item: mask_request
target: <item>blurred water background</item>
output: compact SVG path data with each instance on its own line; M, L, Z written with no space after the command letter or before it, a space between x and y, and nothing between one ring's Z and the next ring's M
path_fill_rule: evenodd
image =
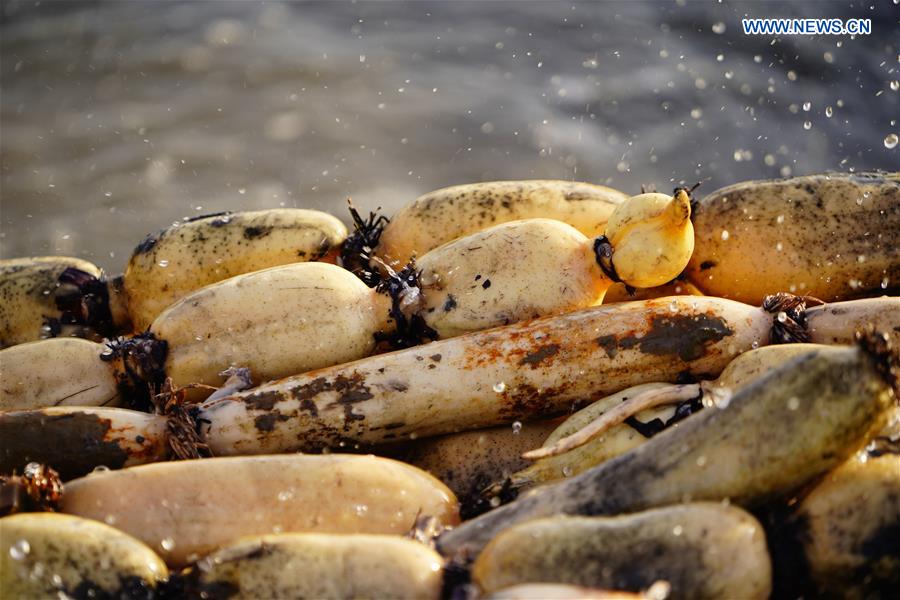
M114 272L122 270L134 245L146 234L182 217L218 211L286 206L320 208L344 215L347 196L365 210L381 206L389 213L426 191L453 184L493 179L558 178L600 182L635 194L643 183L668 191L676 183L703 180L706 192L736 181L821 171L899 167L898 150L885 147L885 137L899 129L900 8L894 0L855 2L289 2L204 1L44 2L4 0L0 25L0 255L59 254L83 256ZM747 37L740 30L743 17L871 17L871 36Z

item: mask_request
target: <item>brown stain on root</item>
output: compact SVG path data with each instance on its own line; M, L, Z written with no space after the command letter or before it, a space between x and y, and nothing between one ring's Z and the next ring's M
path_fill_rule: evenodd
M332 378L324 377L317 377L306 383L293 387L286 393L274 390L257 392L246 397L243 401L249 410L264 412L254 418L254 425L259 432L267 433L273 431L277 422L289 420L291 416L282 414L275 406L291 397L299 402L300 408L295 417L302 411L307 413L312 419L319 419L319 406L315 400L323 393L333 392L338 395L337 399L324 407L326 409L341 407L344 413L344 430L349 430L351 422L364 420L365 416L353 412L353 405L371 399L374 395L365 383L365 375L359 372L355 372L348 376L341 374Z
M290 418L276 409L264 414L257 416L254 421L255 428L262 432L270 432L274 430L276 422L281 421L285 421Z
M567 393L571 387L571 383L564 383L558 386L538 388L529 384L518 385L508 391L504 395L501 413L503 420L526 419L539 416L543 417L551 415L559 411L554 411L553 407L559 397Z
M537 344L529 327L534 322L520 322L502 333L488 332L474 334L473 340L475 347L472 351L466 353L466 368L478 368L501 361L523 360L530 354L540 351L542 347Z
M316 418L307 420L297 434L297 443L293 450L308 452L316 452L337 449L345 453L349 449L357 450L361 448L360 443L350 431L353 421L345 421L343 428L328 423ZM299 410L287 415L283 420L304 418ZM266 438L266 433L260 433L261 440Z
M111 421L89 413L71 413L63 415L49 415L41 411L23 411L0 415L0 437L3 441L0 450L0 473L21 472L28 462L39 462L57 470L64 481L88 474L96 467L101 465L114 469L123 468L130 455L116 440L117 433L112 427Z
M259 391L245 398L244 402L249 409L258 410L272 410L277 403L283 400L281 393L276 391Z
M374 397L367 385L363 385L364 377L358 373L354 373L351 377L338 376L335 380L334 391L341 393L336 402L329 406L342 406L344 410L345 422L345 430L349 428L349 422L356 420L364 420L366 416L353 413L353 405L357 403L366 401Z
M598 346L599 346L605 351L608 358L612 359L618 354L618 343L615 335L605 335L599 337L595 340Z
M656 306L647 305L646 326L636 327L623 333L600 335L592 340L605 354L607 359L615 359L621 351L635 349L646 355L678 357L681 361L688 362L701 358L707 354L709 346L734 334L734 330L726 320L709 311L702 313L673 314ZM474 347L466 356L467 368L478 368L500 361L517 362L519 366L536 367L559 353L564 332L556 328L547 336L543 336L541 345L536 340L533 325L546 320L545 318L519 324L500 334L485 333L475 342ZM580 356L588 357L596 354L586 343L567 344L565 356L567 360L580 360ZM608 318L616 319L616 312L609 312ZM614 368L615 363L611 363L608 368Z
M618 349L629 349L637 347L640 352L657 356L674 355L686 362L698 359L706 354L708 346L734 334L734 330L721 318L708 314L698 315L674 315L670 316L656 315L652 317L646 334L642 336L628 335L618 339L616 345ZM616 354L610 354L610 341L605 339L602 345L599 337L596 342L605 348L610 358Z
M343 407L345 423L343 429L348 430L351 422L365 419L365 416L353 412L354 404L366 401L374 397L369 387L365 383L365 374L358 372L347 375L340 374L332 378L318 377L309 382L292 388L290 392L294 399L299 400L301 410L305 410L312 418L317 418L319 414L319 407L314 400L321 394L327 392L334 392L338 394L338 399L324 407L326 409L338 407ZM252 408L262 410L273 410L275 404L285 398L280 392L261 392L247 398L246 401ZM269 432L274 425L274 420L265 419L260 422L257 416L257 428ZM270 429L260 428L260 424Z
M529 353L517 363L521 366L528 365L533 369L538 366L547 359L551 358L559 353L561 346L558 344L550 344L543 346L534 351Z

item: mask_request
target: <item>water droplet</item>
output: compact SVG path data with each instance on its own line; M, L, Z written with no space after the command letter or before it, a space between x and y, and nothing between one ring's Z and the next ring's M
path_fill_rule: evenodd
M754 349L760 348L759 347L759 342L757 341L753 341L751 344L751 348Z
M826 63L831 64L834 62L834 56L832 52L828 51L827 51L823 53L823 58Z
M713 32L719 35L723 34L726 30L726 26L724 22L719 21L713 24L711 28Z
M896 91L900 90L900 81L896 80L891 80L889 86L892 91Z
M800 400L795 395L788 400L787 405L788 409L792 411L796 411L800 405Z
M512 423L512 433L515 435L521 434L520 433L522 429L522 423L518 421L516 421Z
M833 115L833 110L832 106L827 106L825 110L825 114L827 118L831 118Z
M722 62L724 60L724 56L723 54L719 54L715 57L718 62Z
M784 221L784 215L778 215L776 219L777 224L782 224Z
M103 465L97 465L92 471L92 473L102 473L110 471L110 467Z
M754 55L753 59L755 63L761 63L762 61L762 56L760 55Z
M730 237L730 233L726 230L722 230L721 234L721 238L723 241L727 241L729 238Z
M170 537L167 537L160 541L160 545L162 549L168 552L172 551L175 547L175 543L174 539Z
M889 278L885 276L882 280L880 285L882 289L887 289L889 284Z
M278 493L277 497L279 501L284 502L291 500L294 496L293 492L289 490L284 490Z
M683 532L683 527L680 525L676 525L673 529L673 535L677 536L681 536Z
M366 514L368 510L368 506L364 504L357 504L359 505L355 505L355 511L357 515L361 517L365 515Z
M696 459L696 463L698 467L704 467L707 463L707 459L705 455L701 455Z
M776 249L779 253L780 252L783 250L783 243L779 241L779 242L776 243Z
M702 110L699 108L695 108L691 110L690 114L693 119L700 119L702 116Z
M805 130L809 130L812 128L812 124L811 121L807 120L803 122L803 127Z
M802 109L805 113L806 112L810 111L811 107L811 101L807 101L802 104Z
M28 541L24 539L20 539L12 544L9 549L9 554L12 559L17 561L24 560L27 555L29 554L31 549Z
M775 165L776 161L776 159L774 155L770 154L766 154L763 159L765 164L770 167Z
M117 517L113 514L109 514L104 517L104 521L107 525L114 526L117 521Z
M892 133L887 135L884 139L884 146L889 149L893 149L897 146L899 140L897 134Z
M489 503L492 508L496 508L500 506L501 502L500 498L496 496L495 496L490 499Z
M671 300L668 306L670 312L674 313L678 313L679 307L677 300L672 299L674 300Z
M165 259L161 259L158 263L158 266L162 268L166 268L169 264L169 260Z
M505 382L500 382L495 384L492 388L495 393L502 393L506 390L506 386Z
M571 476L573 471L571 466L567 465L562 469L562 473L564 477L569 477Z

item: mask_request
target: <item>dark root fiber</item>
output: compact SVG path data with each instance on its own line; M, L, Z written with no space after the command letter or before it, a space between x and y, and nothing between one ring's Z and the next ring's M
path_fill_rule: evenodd
M376 333L376 341L386 342L396 349L408 348L429 341L435 341L438 337L437 331L428 326L418 311L421 293L419 280L421 272L416 270L415 261L411 260L409 264L397 273L384 264L386 274L376 286L376 292L388 295L391 299L391 307L389 314L396 324L392 333Z
M593 247L596 262L607 277L612 281L616 283L624 283L628 295L634 295L635 288L623 282L617 273L613 261L614 250L608 238L604 235L600 235L594 240Z
M695 211L697 207L699 201L693 197L693 192L701 186L702 182L699 181L689 188L680 186L673 189L673 196L677 195L681 191L685 192L688 196L690 202L691 214L691 218L693 219Z
M132 408L146 412L154 410L153 397L161 388L165 380L165 371L164 367L168 351L168 342L156 338L154 334L148 331L128 339L120 338L107 343L107 350L101 355L101 359L108 362L121 360L121 369L117 370L117 377L121 395Z
M22 475L0 476L0 516L24 512L38 512L55 511L61 498L63 486L58 473L50 467L33 462L26 465Z
M57 280L59 287L55 295L55 301L57 308L62 312L58 322L65 325L80 325L89 327L105 337L109 337L113 334L114 328L109 303L109 293L106 281L99 279L88 273L77 268L69 267L62 272Z
M380 283L382 276L377 270L373 269L371 264L372 254L377 246L385 226L389 223L389 218L371 211L367 219L363 219L348 198L349 209L354 226L354 230L347 238L343 244L341 251L341 265L352 272L370 287L375 287Z
M772 344L794 343L807 343L811 339L807 326L806 309L808 304L824 304L821 300L807 296L798 296L787 293L781 292L764 297L762 308L767 312L775 315L770 333L770 340Z
M154 397L156 412L167 418L166 440L170 457L179 460L195 459L213 456L208 446L203 440L201 433L201 428L203 420L199 418L199 406L185 402L185 388L176 388L170 378L166 378L162 386L161 392Z

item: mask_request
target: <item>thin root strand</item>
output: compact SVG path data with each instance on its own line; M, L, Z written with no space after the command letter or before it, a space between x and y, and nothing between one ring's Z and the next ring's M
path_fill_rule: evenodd
M566 437L561 439L551 446L547 446L526 452L521 457L530 460L535 460L559 455L581 446L601 435L613 427L620 424L641 411L659 406L673 404L694 398L701 392L701 384L687 384L683 385L674 385L669 388L649 390L623 402L603 414L580 430Z

